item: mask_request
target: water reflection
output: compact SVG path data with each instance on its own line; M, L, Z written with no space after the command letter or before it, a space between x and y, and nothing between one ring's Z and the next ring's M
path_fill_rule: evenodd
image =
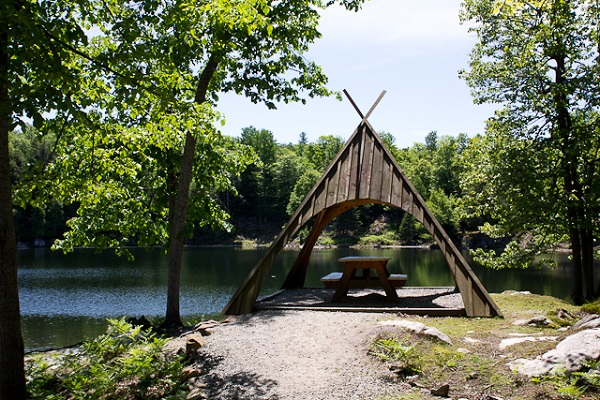
M72 254L66 255L43 249L19 251L19 276L21 307L26 347L30 350L64 346L79 342L85 337L94 337L105 330L105 318L144 315L158 320L164 313L166 304L167 258L157 250L132 249L136 260L131 263L110 253L98 254L91 250L79 250ZM265 253L266 249L246 250L234 248L189 248L184 252L181 280L181 311L184 318L219 313L251 269ZM454 286L453 281L440 250L415 249L337 249L315 250L311 257L306 279L306 287L322 287L319 278L333 271L342 270L337 258L356 255L373 255L390 257L389 272L408 274L410 286ZM566 298L570 290L570 268L565 255L556 270L509 270L497 271L474 267L475 272L490 292L500 292L508 289L523 290ZM263 294L274 292L280 288L290 267L298 254L298 250L284 250L277 259L263 290Z

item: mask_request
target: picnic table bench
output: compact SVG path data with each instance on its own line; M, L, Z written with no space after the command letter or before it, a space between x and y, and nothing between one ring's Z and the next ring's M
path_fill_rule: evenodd
M378 277L372 277L372 276L366 279L358 277L349 281L348 288L366 288L381 287ZM320 280L326 288L337 288L342 277L343 273L341 272L333 272L323 276ZM389 274L388 279L392 287L401 287L405 285L408 277L406 274Z

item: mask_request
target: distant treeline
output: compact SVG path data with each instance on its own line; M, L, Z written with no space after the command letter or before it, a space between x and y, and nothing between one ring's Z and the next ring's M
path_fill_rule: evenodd
M271 241L346 142L339 136L321 136L314 142L308 142L306 134L301 133L297 143L280 144L275 141L273 132L248 126L236 140L253 148L259 160L247 168L237 180L235 187L238 193L218 193L219 202L230 215L233 228L231 232L213 231L209 228L198 228L193 238L189 239L189 244L226 244L246 240ZM459 241L463 232L476 229L481 222L460 213L462 154L470 139L464 133L456 137L440 136L434 131L428 134L424 144L418 143L408 148L400 149L395 144L393 135L386 132L378 132L382 139L448 233L455 241ZM402 210L380 205L366 205L348 211L334 220L319 239L322 244L336 245L419 244L430 242L431 238L422 226ZM22 246L49 245L66 231L66 221L76 213L76 205L63 206L57 202L14 208L17 238ZM52 149L56 138L51 135L42 137L32 128L24 132L13 132L10 137L11 179L16 186L22 180L35 178L30 174L43 172L43 165L53 159ZM301 243L308 232L305 228L297 237Z

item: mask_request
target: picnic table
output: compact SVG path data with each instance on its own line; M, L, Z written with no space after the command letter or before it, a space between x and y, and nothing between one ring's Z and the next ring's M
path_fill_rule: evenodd
M338 302L347 296L349 288L382 287L385 291L387 297L391 299L398 299L395 287L404 285L408 276L401 274L390 274L387 269L387 262L391 259L388 257L359 257L355 256L341 258L338 261L343 264L343 273L335 272L326 276L321 279L324 283L326 287L336 287L336 291L333 298L333 302ZM371 275L371 270L375 270L375 276ZM357 274L360 269L361 275Z

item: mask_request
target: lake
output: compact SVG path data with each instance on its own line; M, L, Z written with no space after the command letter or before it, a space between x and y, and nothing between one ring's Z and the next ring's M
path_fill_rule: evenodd
M107 252L99 254L89 249L80 249L68 255L44 249L19 250L19 279L21 310L26 351L33 351L62 347L78 343L87 338L92 338L104 332L107 318L117 318L123 316L146 316L153 321L163 316L166 308L167 258L157 250L132 249L136 261L131 262ZM210 248L185 248L181 279L181 314L184 319L190 321L219 314L249 272L265 253L266 249L246 249L227 247ZM334 249L314 250L310 261L306 283L306 287L321 287L320 277L339 269L337 258L354 255L373 255L391 258L388 267L391 273L408 273L408 286L454 286L453 280L440 251L418 248L394 249ZM570 267L566 255L562 255L559 267L553 270L508 270L496 271L474 267L475 271L489 292L499 292L510 289L523 290L566 298L570 291ZM278 257L262 294L268 294L279 289L299 250L284 250Z

